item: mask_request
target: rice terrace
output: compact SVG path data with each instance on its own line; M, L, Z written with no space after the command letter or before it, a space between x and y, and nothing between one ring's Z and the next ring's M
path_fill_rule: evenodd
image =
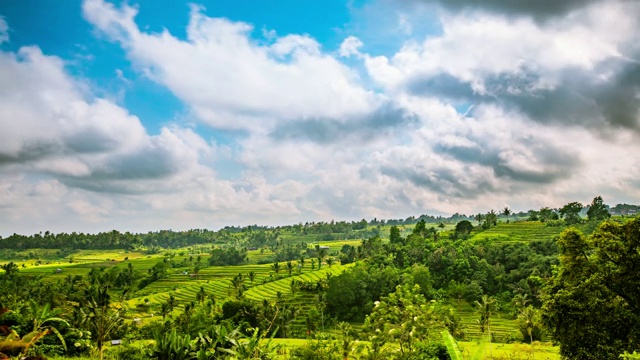
M0 360L640 360L640 6L635 0L339 0L331 1L177 0L160 2L147 0L1 0L0 5Z

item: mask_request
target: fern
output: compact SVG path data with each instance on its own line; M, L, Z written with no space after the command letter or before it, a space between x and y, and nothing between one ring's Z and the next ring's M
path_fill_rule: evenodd
M441 334L442 334L444 342L451 360L463 360L462 354L458 347L456 342L455 340L447 330L443 330Z

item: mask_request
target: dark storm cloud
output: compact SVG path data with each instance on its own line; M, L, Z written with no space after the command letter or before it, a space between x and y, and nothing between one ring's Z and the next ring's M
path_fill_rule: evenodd
M488 75L484 80L486 94L481 95L474 92L470 85L450 75L444 74L413 79L405 86L413 95L444 98L452 102L493 103L505 108L521 112L533 120L540 123L562 125L578 125L597 130L609 127L640 130L640 65L633 62L614 60L601 65L589 71L576 69L567 69L560 75L556 85L552 88L538 88L539 75L525 69L519 74ZM612 76L605 78L598 75L612 71Z
M437 193L451 197L462 198L473 198L481 194L492 192L496 190L492 184L485 180L474 181L472 184L462 177L456 175L450 169L444 168L435 168L426 170L422 168L413 166L405 166L402 164L382 166L379 170L381 174L395 179L401 181L408 181L417 187L426 188Z
M552 17L561 16L570 12L574 9L584 7L600 1L594 0L412 0L413 2L424 3L432 3L437 4L447 9L455 11L466 9L479 9L509 15L518 15L530 16L538 20L543 20Z
M434 149L437 153L450 156L465 163L482 165L491 168L497 177L506 178L520 182L538 184L550 184L570 176L573 170L581 165L578 157L574 154L567 153L552 144L536 142L532 140L520 139L520 143L528 148L532 149L533 159L528 159L538 165L539 170L517 168L509 164L504 157L504 153L511 150L494 147L489 144L484 144L477 147L471 147L436 145Z
M355 119L347 119L343 121L335 119L311 119L288 122L277 125L275 129L270 133L270 137L275 141L288 140L310 141L321 144L337 143L346 139L365 141L381 135L387 130L416 121L415 117L406 113L404 110L391 106L382 106L372 113L368 115Z
M444 73L426 77L417 77L410 80L407 84L407 89L413 94L418 95L443 97L455 102L456 101L467 101L475 99L482 99L483 97L477 95L468 83L462 81L451 75Z
M65 185L101 193L117 193L130 194L154 192L157 190L146 181L136 181L140 180L162 180L180 171L180 161L167 149L155 147L150 147L132 154L112 155L106 162L92 167L90 175L74 176L63 175L58 177Z
M0 166L12 164L19 164L42 159L53 154L60 153L63 148L59 143L52 141L34 141L34 142L22 144L22 147L16 152L0 152Z
M26 163L62 155L73 155L90 154L104 152L117 148L118 142L106 135L97 131L89 129L85 129L59 139L36 139L28 141L24 141L18 151L8 152L0 152L0 166L7 164L17 164Z

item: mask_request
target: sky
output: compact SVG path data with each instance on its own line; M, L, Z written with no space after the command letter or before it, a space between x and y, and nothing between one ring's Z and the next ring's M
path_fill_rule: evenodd
M314 221L404 218L413 215L472 214L507 207L518 212L577 201L586 204L600 194L607 204L640 203L640 74L640 1L596 0L357 0L173 1L160 4L153 0L105 1L4 0L0 2L0 236L51 232L149 231L250 225L282 225Z

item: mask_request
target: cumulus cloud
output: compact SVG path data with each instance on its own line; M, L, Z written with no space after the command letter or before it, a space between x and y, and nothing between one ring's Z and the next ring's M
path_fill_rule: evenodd
M517 1L507 0L482 0L478 1L458 0L413 0L414 2L423 3L434 3L444 7L453 11L457 11L466 9L479 10L483 10L510 15L515 15L530 16L540 20L566 15L572 11L599 1L600 0L567 0L563 1L545 0L521 0Z
M335 118L363 113L376 106L379 100L375 94L358 85L356 73L329 55L324 54L315 40L307 36L294 34L278 37L265 44L255 42L251 36L253 29L249 24L231 21L223 18L210 18L203 14L202 9L193 5L186 40L177 39L167 31L157 34L142 32L135 23L136 9L125 5L119 8L102 0L88 0L83 3L83 11L87 20L112 39L121 43L136 66L153 80L165 86L186 103L202 121L216 127L250 129L256 126L270 125L277 119L302 119L310 117L322 117Z
M424 213L477 212L507 206L519 210L588 200L600 193L610 202L640 198L637 131L638 124L638 46L633 36L638 32L637 5L627 1L554 3L544 11L531 2L488 1L468 6L456 1L442 5L449 10L439 13L443 32L408 40L391 55L370 54L364 37L347 36L338 49L326 49L310 35L291 34L282 36L265 28L261 39L250 24L205 16L203 8L192 6L185 40L165 31L151 34L136 23L137 8L98 0L83 1L83 15L98 31L102 40L120 43L136 72L171 91L190 109L189 120L200 121L193 129L171 124L150 135L138 118L120 105L93 95L88 84L65 72L63 59L43 54L37 47L25 47L16 52L0 52L0 82L16 85L0 90L0 218L16 230L41 228L56 231L136 230L292 223L315 220L404 217ZM224 147L199 135L202 123L226 134ZM393 17L407 30L414 27L405 7ZM350 67L340 61L362 62L364 70ZM71 216L78 221L66 226Z
M640 95L638 73L640 52L633 35L640 30L640 23L635 15L640 9L636 2L596 2L585 7L574 9L571 14L539 24L528 18L510 18L490 13L466 12L442 16L443 35L428 38L423 42L409 42L391 58L367 55L365 62L371 77L389 91L444 98L455 103L492 103L520 111L538 122L585 125L597 128L610 126L640 129L639 110L637 99Z
M84 86L67 75L62 61L55 57L44 55L37 47L22 47L17 54L10 52L0 52L0 79L15 86L0 88L0 126L4 129L0 135L0 167L18 167L25 171L48 173L65 183L80 186L88 184L102 184L108 181L163 178L196 165L198 161L198 149L180 138L187 130L164 128L159 135L153 136L148 134L138 119L116 104L100 98L94 98L83 90Z

